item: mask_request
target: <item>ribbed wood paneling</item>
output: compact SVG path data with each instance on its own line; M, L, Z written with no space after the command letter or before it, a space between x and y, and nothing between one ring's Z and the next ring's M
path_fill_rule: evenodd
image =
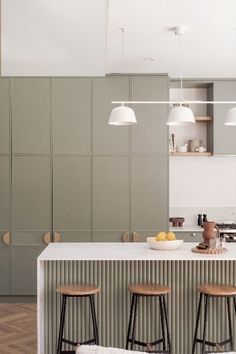
M168 307L173 347L173 354L187 354L191 352L192 340L196 317L197 302L198 298L196 290L197 285L204 282L236 284L236 263L227 261L92 261L67 261L61 262L51 261L45 263L45 354L55 354L60 312L60 297L56 292L57 285L70 282L89 282L97 284L101 287L101 292L96 298L96 304L99 328L100 341L102 345L123 348L125 344L130 302L130 295L127 290L128 283L145 282L158 282L169 285L172 289L168 303ZM91 333L88 304L85 299L70 299L66 319L65 336L75 340L86 340ZM160 335L158 302L151 298L143 298L140 303L136 336L146 341L151 341ZM225 302L220 299L212 298L210 302L208 329L208 339L220 341L228 332ZM233 329L235 332L235 320Z

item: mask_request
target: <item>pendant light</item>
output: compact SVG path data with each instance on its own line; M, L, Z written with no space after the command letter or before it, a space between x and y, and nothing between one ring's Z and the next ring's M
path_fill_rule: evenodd
M179 104L174 104L174 106L169 112L168 118L166 124L170 126L174 126L191 125L195 123L195 120L194 115L192 111L188 106L189 105L184 104L183 89L183 70L182 49L182 38L180 38L184 35L185 31L185 27L183 26L178 26L174 28L173 27L174 33L175 35L179 37L180 59L180 84L181 96L181 100Z
M137 124L137 122L134 111L130 107L124 106L124 104L122 104L122 105L114 108L111 113L110 116L108 123L108 124L113 125L119 126L133 125Z
M224 124L224 125L229 126L236 126L236 107L229 109L229 111L227 113L226 118Z

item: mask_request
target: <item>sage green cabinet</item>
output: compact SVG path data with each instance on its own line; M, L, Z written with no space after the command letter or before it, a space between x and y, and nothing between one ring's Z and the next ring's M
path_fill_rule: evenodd
M4 78L0 78L0 153L9 153L10 151L10 79Z
M91 153L91 78L57 78L53 80L53 131L54 153Z
M10 185L11 181L10 168L11 161L10 156L8 156L0 155L0 202L1 200L0 207L0 230L7 231L10 229Z
M154 153L159 154L167 154L168 142L168 129L166 123L168 113L167 110L167 105L134 105L135 114L138 122L138 125L132 127L132 152L135 154L140 154L145 153L149 154ZM169 94L169 81L167 75L149 76L141 76L132 77L132 100L137 101L159 101L168 100Z
M236 142L235 135L236 131L235 127L229 126L224 125L225 120L228 110L234 106L228 105L214 105L214 127L213 125L214 132L214 154L225 155L236 155ZM229 81L214 81L214 101L236 101L236 81L227 80Z
M200 232L194 232L190 231L192 232L175 232L176 236L176 238L180 240L184 240L184 242L194 242L199 243L203 241L202 233Z
M12 85L12 151L19 153L45 153L50 151L50 109L51 111L50 102L50 78L14 78Z
M91 228L91 164L90 157L82 156L54 156L53 175L53 229L59 232L62 230L66 231L85 230L89 231Z
M129 133L129 127L119 127L108 125L108 121L111 110L116 106L111 104L111 101L120 100L128 100L130 96L130 80L129 76L109 76L102 78L94 78L93 81L93 152L96 154L125 154L129 153L130 146Z
M10 280L11 282L10 271L10 265L11 267L10 258L10 246L4 244L3 241L3 237L5 232L1 231L0 232L0 295L9 295L11 292L11 287Z
M142 230L165 230L168 226L168 156L159 156L134 156L132 163L133 168L132 171L132 198L133 230L137 231Z

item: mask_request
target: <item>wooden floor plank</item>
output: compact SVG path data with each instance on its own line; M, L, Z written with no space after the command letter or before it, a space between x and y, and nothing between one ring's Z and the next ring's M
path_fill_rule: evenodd
M37 338L36 333L37 311L36 304L6 304L0 303L0 354L37 354Z

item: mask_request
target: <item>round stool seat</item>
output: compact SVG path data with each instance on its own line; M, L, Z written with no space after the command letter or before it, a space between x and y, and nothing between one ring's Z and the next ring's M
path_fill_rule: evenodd
M63 295L74 296L82 296L95 294L99 292L100 290L100 288L95 285L89 284L82 284L79 283L75 284L69 284L61 285L57 288L57 292L58 292Z
M129 285L128 290L132 293L142 295L151 295L155 296L168 294L170 292L170 288L167 286L160 284L149 284L151 283L146 284L140 283L142 284L135 284Z
M209 295L214 296L232 296L236 295L236 286L229 285L213 284L202 284L198 286L197 289L200 293Z

